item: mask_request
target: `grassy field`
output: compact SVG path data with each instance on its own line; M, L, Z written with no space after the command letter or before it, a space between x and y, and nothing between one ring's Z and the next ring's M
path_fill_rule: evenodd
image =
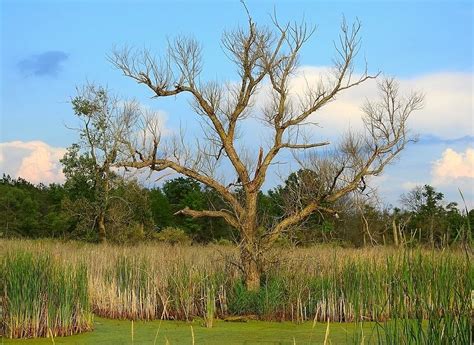
M296 249L280 248L269 254L268 269L259 292L247 292L242 284L241 273L236 266L237 250L230 246L171 246L154 244L126 247L43 241L4 241L0 242L2 276L6 277L2 308L3 318L2 331L7 337L16 338L77 334L92 328L92 314L114 320L175 320L162 322L161 342L165 334L171 343L189 343L192 324L197 344L222 343L220 336L229 341L235 336L235 344L252 343L267 334L270 343L299 341L306 344L313 334L315 343L323 343L326 323L331 320L330 337L336 343L369 343L370 322L377 322L377 342L425 344L463 344L469 341L471 306L470 294L474 287L474 270L469 253L461 251L399 250L385 247L357 249L323 246ZM57 342L68 339L76 343L97 337L122 340L131 344L131 322L96 318L95 331L67 338L58 338ZM136 322L134 341L153 342L157 328L157 321L146 323ZM243 315L260 321L237 323L219 321Z
M326 338L327 325L322 323L313 324L309 322L299 324L288 322L267 322L263 321L235 322L217 321L214 328L205 328L200 321L191 322L173 321L140 321L134 322L132 339L132 321L113 320L96 317L94 324L94 331L74 336L54 338L54 344L108 344L112 345L119 344L172 344L193 344L193 333L195 345L203 344L216 345L224 344L235 345L240 344L322 344ZM331 323L329 328L328 343L337 344L351 343L354 331L357 326L353 324ZM29 339L19 340L3 339L3 344L52 344L52 339ZM363 327L366 338L366 343L370 343L370 339L375 340L375 335L371 338L373 331L374 324L367 323Z

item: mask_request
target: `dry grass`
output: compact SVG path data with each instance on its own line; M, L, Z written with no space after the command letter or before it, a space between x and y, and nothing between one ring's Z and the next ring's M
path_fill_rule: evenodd
M381 247L357 249L323 246L294 249L277 249L269 255L268 270L259 293L248 293L242 285L240 270L233 264L239 256L236 248L228 246L173 246L162 244L144 244L133 247L124 247L69 242L1 240L0 254L21 251L49 254L59 262L77 267L85 262L88 269L89 295L94 313L105 317L123 319L169 319L190 320L196 317L204 318L204 323L211 326L214 317L225 318L231 315L256 315L259 319L303 321L309 320L341 322L375 320L380 322L397 317L429 319L435 314L467 318L470 292L473 287L473 267L464 253L459 251L432 251L420 249L407 251Z

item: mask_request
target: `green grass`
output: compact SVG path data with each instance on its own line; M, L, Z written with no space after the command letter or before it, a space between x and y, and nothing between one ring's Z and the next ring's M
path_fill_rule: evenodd
M0 324L0 332L11 338L45 337L50 334L56 335L70 335L90 330L92 322L88 292L87 268L83 265L74 268L70 265L64 265L47 254L34 256L30 253L20 251L7 255L0 260L0 277L5 280L1 284L0 297L3 302Z
M179 321L146 321L134 322L134 330L133 343L131 334L132 326L132 321L113 320L96 317L93 332L66 337L59 337L54 339L54 344L107 344L114 345L127 344L153 344L156 334L159 328L156 344L166 344L167 339L170 345L181 344L192 344L191 325L194 333L196 345L209 344L225 344L229 345L246 344L323 344L325 337L327 324L317 322L313 329L311 321L300 324L288 322L266 322L260 321L236 322L214 321L214 328L207 328L203 326L204 321L185 322ZM356 324L330 323L329 338L331 344L352 344L352 337ZM52 344L52 339L29 339L19 340L3 339L0 343L9 344ZM365 323L363 328L366 339L365 345L375 325L371 323Z

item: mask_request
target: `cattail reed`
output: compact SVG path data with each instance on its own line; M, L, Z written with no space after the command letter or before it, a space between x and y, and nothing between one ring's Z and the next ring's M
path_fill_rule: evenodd
M1 330L3 335L9 338L28 338L70 335L92 330L92 316L88 291L87 268L81 264L76 266L59 262L47 254L34 256L30 253L20 252L6 254L1 260L2 292L2 319Z
M423 338L454 343L463 334L468 334L470 319L470 294L474 287L474 267L465 253L456 250L434 251L419 249L370 248L364 250L322 247L276 250L262 279L260 291L247 291L242 281L242 275L236 264L239 252L232 246L170 246L159 244L140 245L135 247L119 247L107 245L88 245L75 243L61 244L39 241L8 241L7 247L13 251L44 252L51 253L47 258L23 254L17 257L13 273L25 266L36 266L38 275L44 274L55 275L58 286L73 278L81 282L81 289L65 290L51 301L40 298L44 289L38 282L43 280L28 277L34 273L26 274L24 284L32 287L21 293L32 295L24 298L32 301L27 315L12 301L8 300L8 315L21 316L21 320L11 319L7 330L23 328L19 325L25 317L33 324L40 324L42 319L55 320L60 327L53 328L54 334L68 334L57 329L76 329L87 313L77 314L78 302L71 303L70 295L85 294L79 299L83 310L87 299L95 314L110 318L144 320L162 319L190 321L202 317L204 325L211 327L215 318L239 316L270 320L350 322L376 321L383 342L407 340L409 335L418 334L416 340ZM57 272L59 266L51 264L51 255L66 262L63 273ZM37 332L31 335L19 332L17 336L45 336L46 330L32 331L28 327L26 332ZM12 256L7 254L3 264L4 270ZM54 274L45 269L50 266L54 268ZM13 305L19 312L10 313ZM22 266L21 260L30 260ZM61 306L60 313L53 308ZM88 289L83 288L87 279Z

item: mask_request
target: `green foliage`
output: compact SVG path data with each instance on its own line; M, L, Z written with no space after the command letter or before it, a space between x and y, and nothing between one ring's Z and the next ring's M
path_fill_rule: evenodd
M201 185L192 179L180 177L172 180L166 181L162 189L169 203L171 212L174 213L186 207L197 210L202 210L206 205L204 195L201 190ZM198 238L203 231L205 219L194 220L189 217L178 217L174 220L173 225L183 229L189 234Z
M422 187L417 187L408 193L402 196L402 201L405 208L410 217L408 225L407 231L413 231L415 230L419 232L418 241L423 242L427 242L434 246L444 246L457 243L463 238L462 234L468 224L467 215L463 215L459 209L457 203L452 202L445 204L443 194L439 192L433 187L429 185L425 185Z
M304 205L320 197L324 191L325 186L314 171L307 169L301 169L296 172L290 174L286 180L283 186L278 186L268 192L268 196L263 196L263 199L268 199L263 204L268 220L265 222L269 227L275 219L281 219L285 216L296 212ZM335 229L335 221L332 215L322 212L315 212L305 219L303 223L295 227L291 232L287 234L285 240L297 245L310 245L322 241L327 241L332 235ZM263 206L259 204L260 208Z
M35 186L20 178L14 180L9 177L4 175L0 182L0 237L8 237L21 236L37 238L38 237L63 237L71 226L71 220L62 208L62 201L66 192L62 186L54 184L47 186L41 185Z
M189 217L175 216L174 214L186 207L197 210L208 209L221 209L227 206L216 192L211 189L205 188L200 184L189 178L178 177L178 178L171 180L165 182L162 188L154 188L149 191L149 196L151 207L152 218L157 229L159 230L169 226L181 228L196 242L210 242L216 239L224 238L231 239L234 234L234 230L222 219L210 218L204 218L194 219Z
M175 245L176 244L190 244L191 240L184 230L174 227L166 227L166 228L155 234L154 237L156 240L164 242Z
M275 275L267 278L259 291L248 291L242 281L237 281L229 295L229 311L235 315L256 315L260 319L265 319L274 320L280 317L283 318L282 309L286 302L288 297L288 293L285 289L286 285L284 281L282 281L281 277Z
M96 197L95 192L96 183L95 178L94 165L94 161L88 152L84 153L80 152L81 148L80 145L75 143L70 146L63 157L60 161L63 167L63 172L66 178L66 181L64 187L72 200L77 200L83 198L89 200L95 200Z
M253 291L248 291L245 286L244 282L238 280L233 287L232 293L230 294L228 304L229 312L234 315L257 315L261 313L261 304L260 302L261 298L259 292Z
M73 145L67 152L63 161L66 178L65 185L52 184L48 186L32 184L20 178L15 180L6 175L0 181L0 237L47 237L83 240L93 242L98 241L97 216L101 210L106 210L105 219L108 241L115 243L136 243L153 237L167 227L182 229L189 239L196 243L225 243L239 241L239 233L220 218L193 218L174 214L186 207L194 209L227 209L227 205L216 192L188 178L178 178L168 181L160 188L147 189L134 180L127 180L112 173L106 204L97 192L92 178L93 172L88 167L90 161L86 154L80 154L77 146ZM381 209L371 204L363 204L360 208L350 207L350 200L345 200L344 204L331 206L341 210L337 219L331 214L317 213L312 215L301 224L284 234L276 243L279 247L306 246L319 242L332 243L343 243L349 246L361 246L369 244L393 244L392 222L403 225L400 229L404 246L411 246L427 243L440 247L463 244L471 236L474 226L474 211L460 210L455 202L445 203L443 195L429 185L414 190L403 197L404 209ZM287 204L292 200L290 186L302 184L298 176L294 175L287 180L287 185L274 188L267 193L260 192L258 199L259 230L264 231L290 211ZM370 237L365 228L369 225Z
M379 343L396 344L468 344L472 336L469 289L472 289L473 266L467 262L457 261L450 257L444 255L439 258L430 260L420 255L408 255L403 258L401 262L388 261L387 265L388 271L394 273L394 279L391 283L389 302L392 318L377 322L373 338ZM465 279L458 276L458 270L464 271L466 275Z
M101 109L107 105L102 103L107 100L103 90L99 89L93 94L97 99L84 99L79 95L73 102L77 116L92 116L91 134L87 128L80 133L87 134L87 143L82 145L74 144L69 148L61 161L66 179L64 186L66 193L62 206L74 223L72 237L88 241L99 241L98 217L103 214L107 240L117 243L135 243L144 239L153 228L152 213L147 194L144 190L136 181L124 179L111 171L109 165L114 160L108 155L115 155L115 153L107 153L103 146L107 146L106 135L100 133L108 130L105 121L106 114L99 113L95 114L83 113L92 109ZM86 149L93 146L95 152L94 157ZM104 157L98 157L98 152L102 149ZM99 162L102 158L105 162Z
M148 192L150 203L150 210L152 215L152 219L155 225L158 229L162 229L173 224L173 217L170 204L168 199L160 188L153 188Z

